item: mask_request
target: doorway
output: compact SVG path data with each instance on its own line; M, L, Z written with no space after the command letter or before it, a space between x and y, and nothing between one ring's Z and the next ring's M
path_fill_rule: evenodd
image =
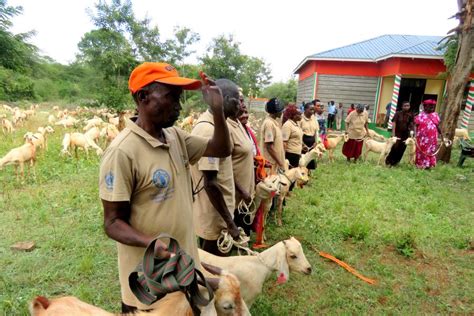
M402 78L400 86L400 90L397 105L397 111L401 111L403 102L406 101L410 102L411 106L410 110L415 113L419 113L419 107L422 102L425 90L426 83L426 79L408 78Z

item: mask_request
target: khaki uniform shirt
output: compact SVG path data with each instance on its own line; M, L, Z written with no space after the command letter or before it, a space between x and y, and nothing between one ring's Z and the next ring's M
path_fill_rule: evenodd
M199 268L200 265L192 219L192 198L190 169L189 165L197 162L207 147L208 139L191 135L175 127L168 128L163 130L167 143L162 143L128 119L127 126L110 145L105 152L100 165L99 191L101 199L112 202L130 201L131 211L129 222L134 229L148 236L157 236L161 233L166 233L174 237L179 243L182 249L194 258ZM129 246L117 242L119 275L122 299L125 304L143 309L154 308L139 302L129 288L128 279L129 275L143 259L145 248Z
M263 157L273 165L274 172L277 166L276 162L273 158L268 152L266 148L265 143L273 143L273 147L282 162L286 161L285 160L285 156L282 137L281 126L279 122L273 118L269 116L267 116L262 124L261 131L261 138L263 141L262 151Z
M303 142L302 143L303 132L296 122L295 122L290 119L288 119L285 123L282 128L282 137L283 141L287 143L286 152L301 155L302 150Z
M346 117L345 122L349 124L349 126L347 130L349 139L361 139L366 135L365 124L368 123L368 116L367 112L357 113L357 111L353 111Z
M231 155L234 180L238 184L251 195L253 194L255 185L254 175L253 152L253 141L250 140L244 126L239 122L228 118L227 120L232 146L232 153ZM235 190L235 207L239 204L242 199L240 193Z
M319 124L318 122L313 115L309 118L308 118L303 114L301 119L298 123L298 124L302 130L304 135L309 136L315 136L319 131Z
M218 171L217 176L217 182L226 204L228 210L232 217L235 206L235 191L231 156L225 158L205 157L200 159L196 165L192 166L192 175L194 186L199 186L194 189L198 190L204 186L203 171ZM199 237L208 240L217 240L222 229L226 229L227 225L217 210L213 206L204 188L195 197L193 207L194 223L196 232ZM212 115L208 110L201 115L193 129L191 134L200 136L210 139L214 131L214 123Z

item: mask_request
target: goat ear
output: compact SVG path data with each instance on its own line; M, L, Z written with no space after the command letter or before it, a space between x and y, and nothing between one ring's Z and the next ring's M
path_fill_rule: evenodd
M284 253L278 256L277 262L278 272L277 283L281 284L287 282L289 279L289 266L287 261L286 250L286 245L283 251Z
M206 270L210 273L214 275L216 275L220 276L222 273L222 269L216 266L212 265L202 262L201 263L201 264L205 270Z

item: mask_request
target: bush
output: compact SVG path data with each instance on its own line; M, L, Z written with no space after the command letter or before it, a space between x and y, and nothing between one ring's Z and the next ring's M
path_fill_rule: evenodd
M408 232L405 232L400 235L396 240L395 245L398 253L408 258L412 258L415 253L416 247L415 239L412 233Z
M23 99L31 100L35 100L34 81L29 77L15 72L6 68L0 67L0 99L8 101L15 101Z

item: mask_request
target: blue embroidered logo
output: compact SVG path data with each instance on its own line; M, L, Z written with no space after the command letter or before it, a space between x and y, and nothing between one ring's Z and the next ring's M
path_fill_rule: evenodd
M113 189L114 181L114 174L113 176L112 170L105 175L105 183L107 190L111 191Z
M162 169L157 169L153 174L152 181L154 185L158 188L167 188L170 182L170 176L167 171L166 171Z

